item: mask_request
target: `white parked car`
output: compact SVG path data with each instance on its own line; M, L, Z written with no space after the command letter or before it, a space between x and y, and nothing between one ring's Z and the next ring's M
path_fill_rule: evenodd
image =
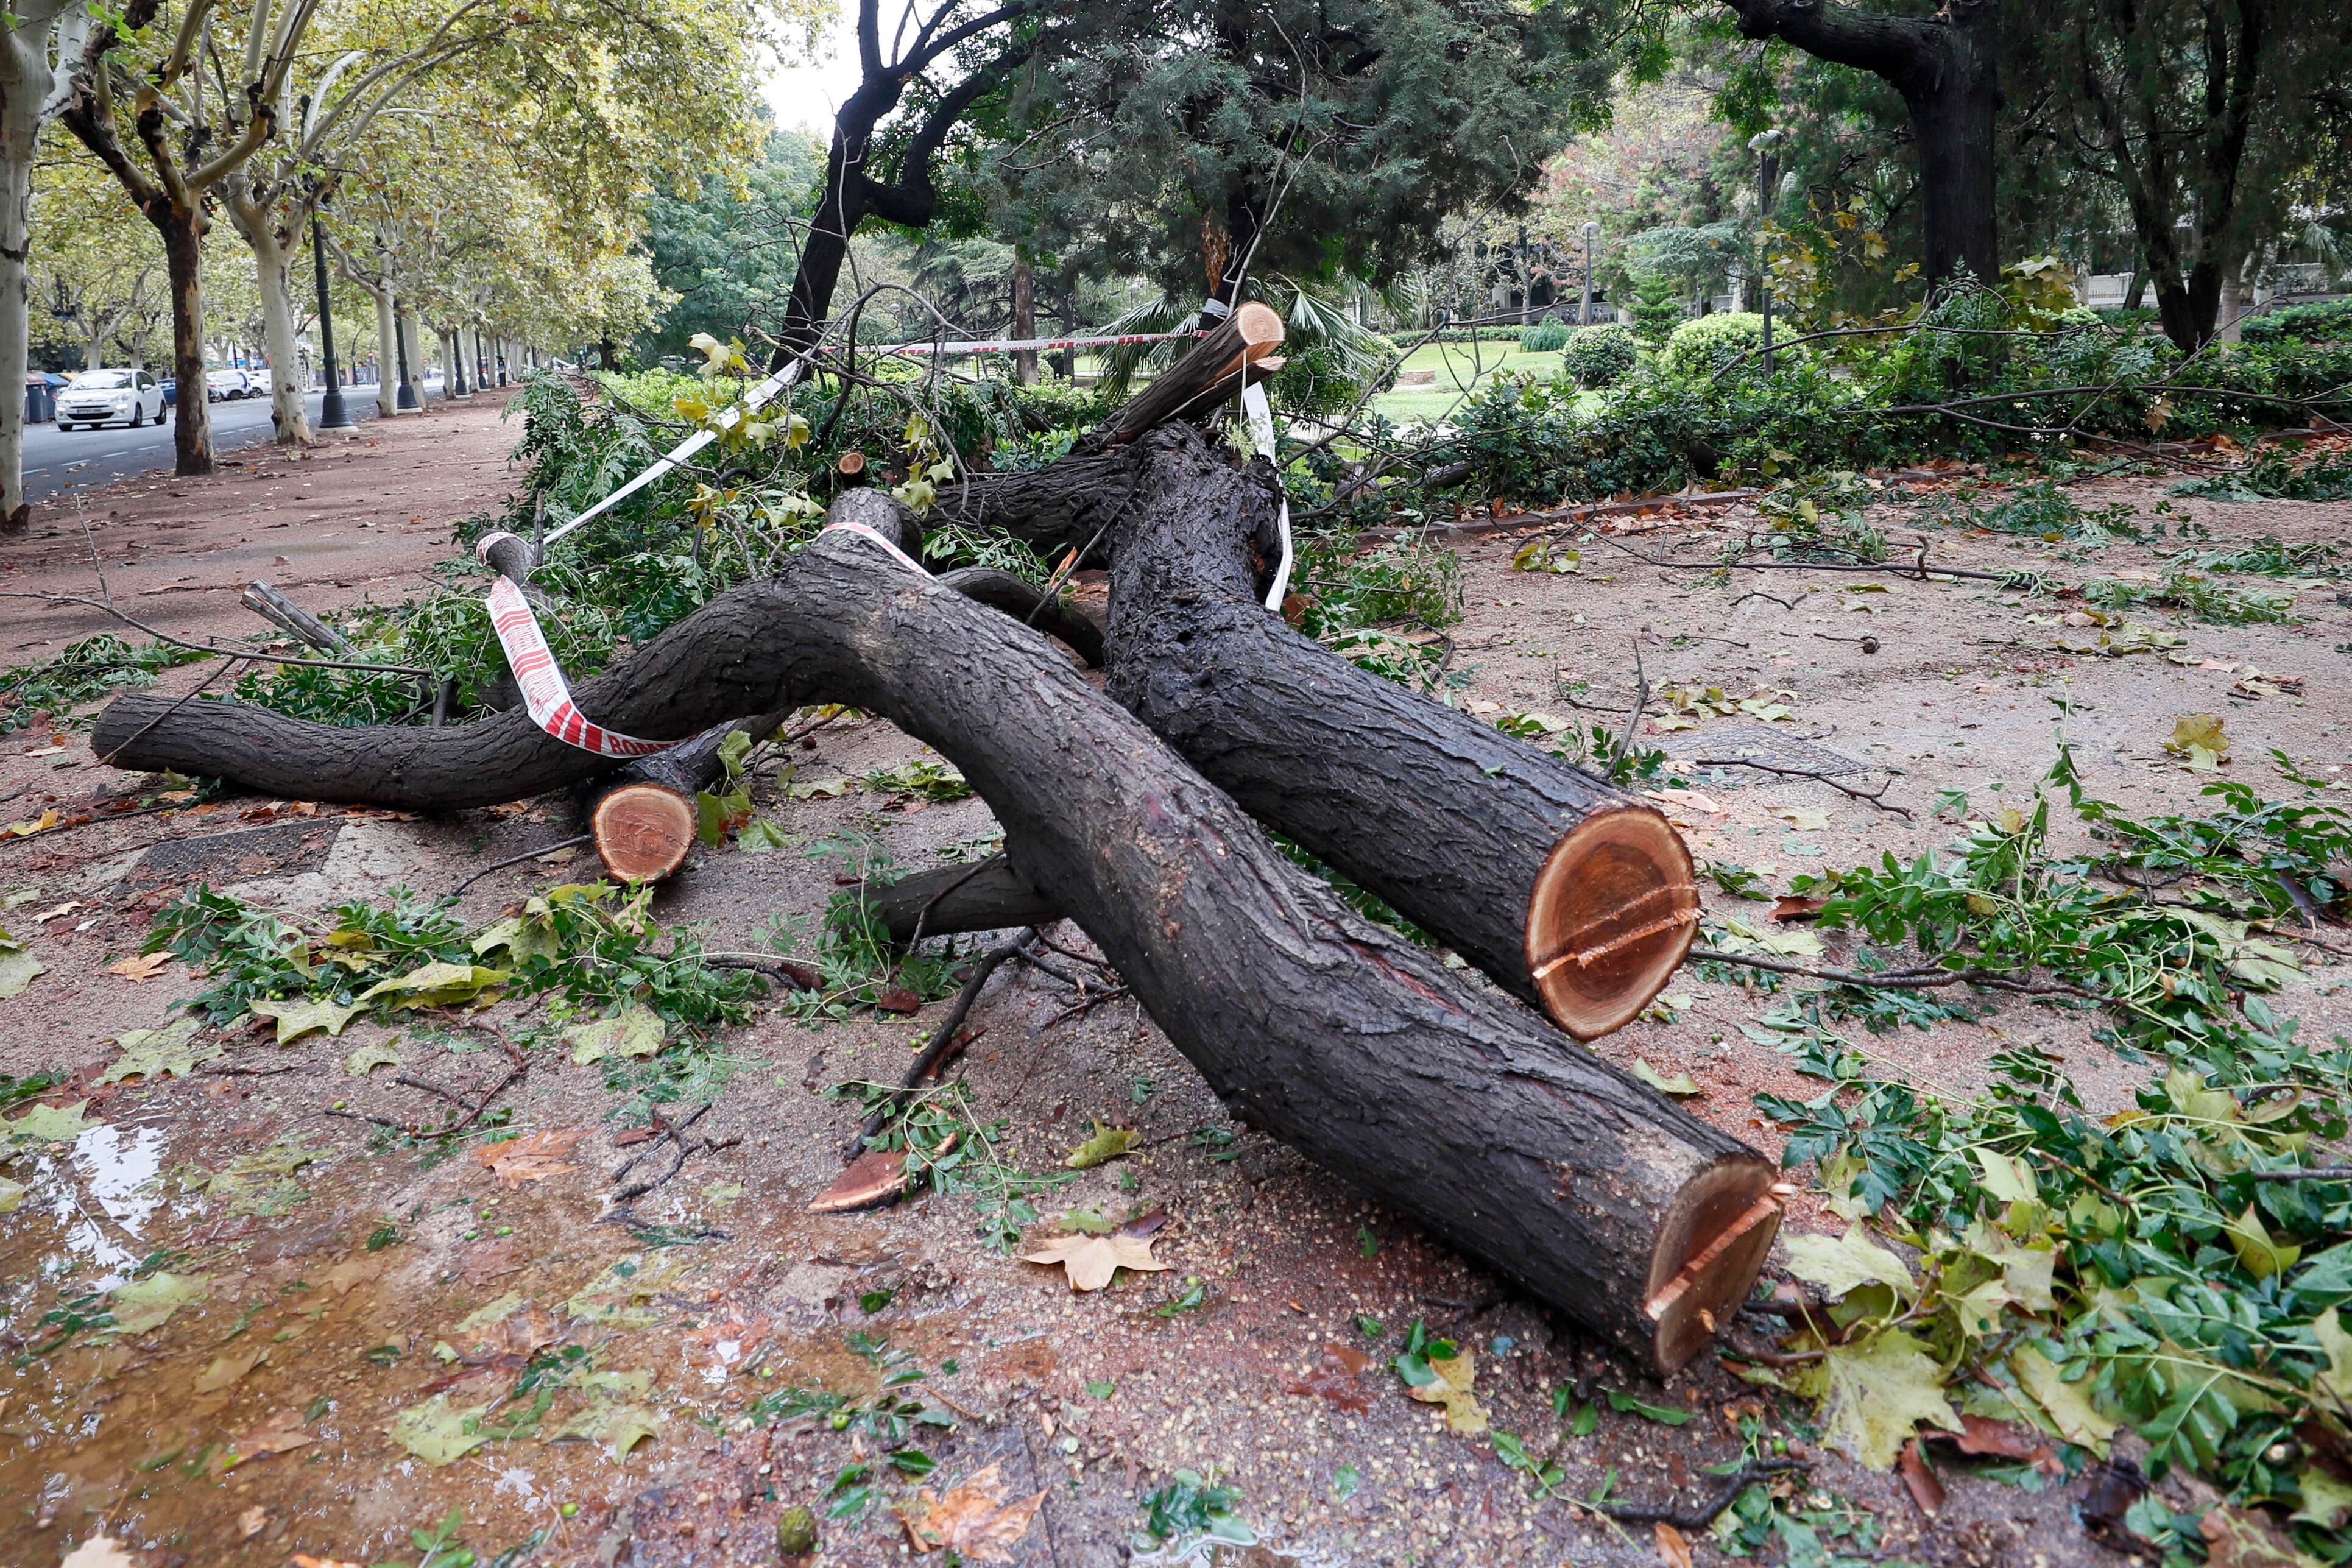
M120 421L134 428L149 421L160 426L164 420L163 393L155 378L147 372L124 369L100 369L77 374L57 396L56 426L61 432L84 424L92 427Z
M257 390L251 377L244 371L233 368L207 370L205 377L208 401L239 400L257 395Z

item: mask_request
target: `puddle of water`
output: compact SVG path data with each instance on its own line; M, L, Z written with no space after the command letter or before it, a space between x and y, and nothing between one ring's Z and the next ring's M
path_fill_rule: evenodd
M844 1350L838 1328L805 1336L737 1310L732 1293L751 1278L740 1257L692 1247L646 1253L581 1212L576 1194L499 1194L495 1216L514 1230L520 1267L469 1283L464 1227L490 1214L480 1174L454 1161L426 1174L399 1153L306 1169L299 1212L242 1220L225 1194L185 1193L165 1129L120 1123L90 1129L68 1150L22 1153L9 1171L27 1190L0 1232L0 1562L48 1568L102 1531L133 1551L163 1550L210 1568L277 1568L297 1552L340 1561L414 1560L409 1533L461 1509L466 1543L484 1560L542 1530L551 1562L585 1554L606 1520L661 1475L697 1466L729 1419L779 1385L803 1384L870 1394L881 1374ZM530 1413L526 1373L571 1350L585 1357L550 1383L535 1426L430 1465L395 1438L394 1423L436 1400L494 1427ZM566 1314L628 1258L650 1287L609 1322ZM608 1447L628 1405L640 1410L653 1436L618 1461ZM383 1214L407 1213L399 1239L369 1250ZM521 1305L462 1333L459 1325L510 1293Z

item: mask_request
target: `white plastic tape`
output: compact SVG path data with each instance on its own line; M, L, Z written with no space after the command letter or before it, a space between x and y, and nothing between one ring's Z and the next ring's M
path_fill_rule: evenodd
M1270 462L1276 462L1277 445L1269 400L1263 383L1248 383L1243 391L1243 404L1255 448ZM1286 492L1279 503L1278 521L1280 561L1264 605L1279 615L1293 568L1294 553Z
M575 705L567 682L548 645L528 599L511 578L499 576L486 599L499 637L523 695L528 714L543 731L572 746L604 756L637 757L663 752L677 742L647 741L610 731L586 720Z
M704 430L696 432L638 475L586 510L548 533L541 543L550 543L610 509L667 472L672 471L717 438L718 431ZM723 412L719 420L719 431L728 429L749 413L754 412L802 378L805 362L797 358L751 388L739 403Z
M828 522L821 533L845 532L861 535L877 544L902 564L927 579L933 575L921 564L905 552L901 547L867 525L850 521Z

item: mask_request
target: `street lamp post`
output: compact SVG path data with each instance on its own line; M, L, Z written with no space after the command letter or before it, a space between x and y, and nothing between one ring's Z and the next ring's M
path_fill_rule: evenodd
M1580 325L1590 325L1592 301L1592 245L1600 225L1595 221L1587 221L1582 226L1584 247L1582 294L1580 319Z
M322 230L327 205L322 200L313 215L313 249L320 342L326 384L319 428L323 429L350 428L355 424L348 411L341 385L332 333L328 277Z
M1777 175L1776 148L1785 140L1786 132L1776 128L1760 132L1749 140L1748 147L1759 154L1759 201L1758 238L1756 249L1756 279L1761 304L1762 360L1765 373L1769 377L1774 371L1772 300L1764 257L1764 229L1767 225Z

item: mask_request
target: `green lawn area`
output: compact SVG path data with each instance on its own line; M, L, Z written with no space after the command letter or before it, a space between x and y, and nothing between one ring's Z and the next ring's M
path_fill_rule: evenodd
M1558 373L1562 356L1558 353L1525 353L1507 342L1428 343L1414 351L1401 368L1400 385L1375 399L1373 408L1392 420L1434 419L1443 416L1456 405L1464 392L1502 374L1531 374L1547 381ZM1404 377L1420 371L1434 372L1433 382L1403 385Z

